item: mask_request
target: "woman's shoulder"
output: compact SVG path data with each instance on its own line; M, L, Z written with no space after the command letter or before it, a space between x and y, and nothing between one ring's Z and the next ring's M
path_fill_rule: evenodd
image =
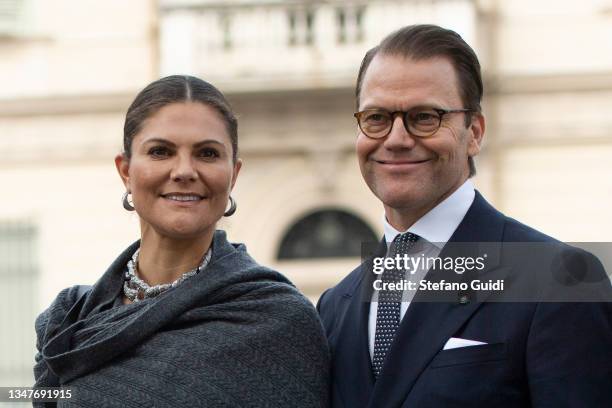
M245 244L229 243L223 231L217 231L213 245L213 259L210 266L212 274L208 277L214 276L217 281L215 287L222 287L216 301L221 302L229 301L245 307L244 309L281 320L303 320L319 324L318 315L313 305L296 287L287 276L276 270L258 263L248 252Z
M50 323L62 321L64 317L78 301L83 296L92 288L88 285L74 285L74 286L63 289L58 294L47 309L40 313L36 319L35 324L36 332L39 338L43 336Z
M304 319L318 323L319 319L314 305L292 282L289 278L280 272L268 267L260 265L253 265L244 276L249 276L248 281L249 290L244 293L244 299L253 300L254 304L259 306L262 313L268 313L284 320Z
M295 290L293 283L285 276L279 272L269 267L261 265L250 255L245 244L241 243L230 243L227 239L224 231L218 230L215 234L213 245L213 256L210 263L209 268L214 269L218 269L224 277L230 277L237 281L241 281L268 286L274 286L288 290Z

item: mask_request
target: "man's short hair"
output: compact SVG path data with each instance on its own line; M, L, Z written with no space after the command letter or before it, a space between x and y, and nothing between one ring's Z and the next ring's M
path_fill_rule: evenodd
M368 51L363 58L358 75L356 87L356 102L358 110L362 83L366 72L372 60L377 54L394 56L398 56L420 60L436 57L444 57L449 59L455 70L457 77L460 95L464 106L462 107L477 112L481 112L481 101L483 93L483 86L479 61L473 49L456 32L434 25L412 25L400 29L392 33L382 40L380 44ZM476 172L473 157L468 157L469 175L471 178ZM466 127L471 123L472 115L466 115L465 123Z

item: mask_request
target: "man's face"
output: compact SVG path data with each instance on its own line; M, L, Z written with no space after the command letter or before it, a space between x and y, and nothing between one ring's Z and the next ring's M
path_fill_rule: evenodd
M465 115L470 113L452 113L444 115L438 132L428 137L415 137L406 131L400 114L394 117L392 130L385 138L371 139L359 131L356 147L361 172L370 189L384 204L389 221L394 224L389 213L403 213L421 216L447 197L467 179L469 174L468 157L478 154L484 130L484 118L478 114L474 115L471 126L465 128ZM377 55L370 64L363 80L360 98L359 110L381 108L391 112L409 110L416 107L429 107L447 109L464 109L460 94L455 71L448 59L441 57L418 60L397 56ZM397 227L407 228L411 225L393 225Z

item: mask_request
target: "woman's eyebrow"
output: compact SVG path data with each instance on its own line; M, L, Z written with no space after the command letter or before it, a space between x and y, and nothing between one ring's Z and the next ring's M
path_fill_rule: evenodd
M176 144L169 140L162 138L156 137L143 141L143 144L156 143L164 144L172 147L176 147ZM210 144L215 144L220 146L224 148L226 146L219 141L214 139L207 139L198 142L193 145L194 148L198 148Z
M205 145L212 144L220 145L218 146L225 148L225 145L219 141L214 139L207 139L202 141L201 141L194 144L194 145L192 146L196 148L201 147Z
M175 146L176 145L172 142L168 140L163 138L156 137L154 138L147 139L143 141L143 144L154 143L159 143L171 146Z

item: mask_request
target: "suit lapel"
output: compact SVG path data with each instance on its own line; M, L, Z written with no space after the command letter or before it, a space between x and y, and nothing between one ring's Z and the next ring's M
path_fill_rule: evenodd
M448 339L453 336L478 308L484 298L462 304L458 299L466 293L456 293L445 302L426 302L426 297L418 291L401 323L390 351L389 357L381 374L375 384L369 406L374 407L399 407L406 398L420 375ZM472 205L457 229L439 256L442 258L455 255L459 249L453 243L466 242L464 243L491 242L487 247L488 260L485 269L478 274L497 277L505 276L506 270L498 267L500 246L503 230L504 216L491 207L477 191ZM426 279L433 281L444 279L448 282L464 280L474 276L463 276L452 272L430 271Z
M342 302L348 302L346 313L338 337L338 341L334 351L333 360L333 365L335 384L341 397L344 407L365 407L370 399L374 385L368 341L368 321L373 277L371 273L372 269L372 257L369 257L361 266L361 272L358 280L343 296ZM384 238L374 252L374 256L383 256L386 252L386 243Z

